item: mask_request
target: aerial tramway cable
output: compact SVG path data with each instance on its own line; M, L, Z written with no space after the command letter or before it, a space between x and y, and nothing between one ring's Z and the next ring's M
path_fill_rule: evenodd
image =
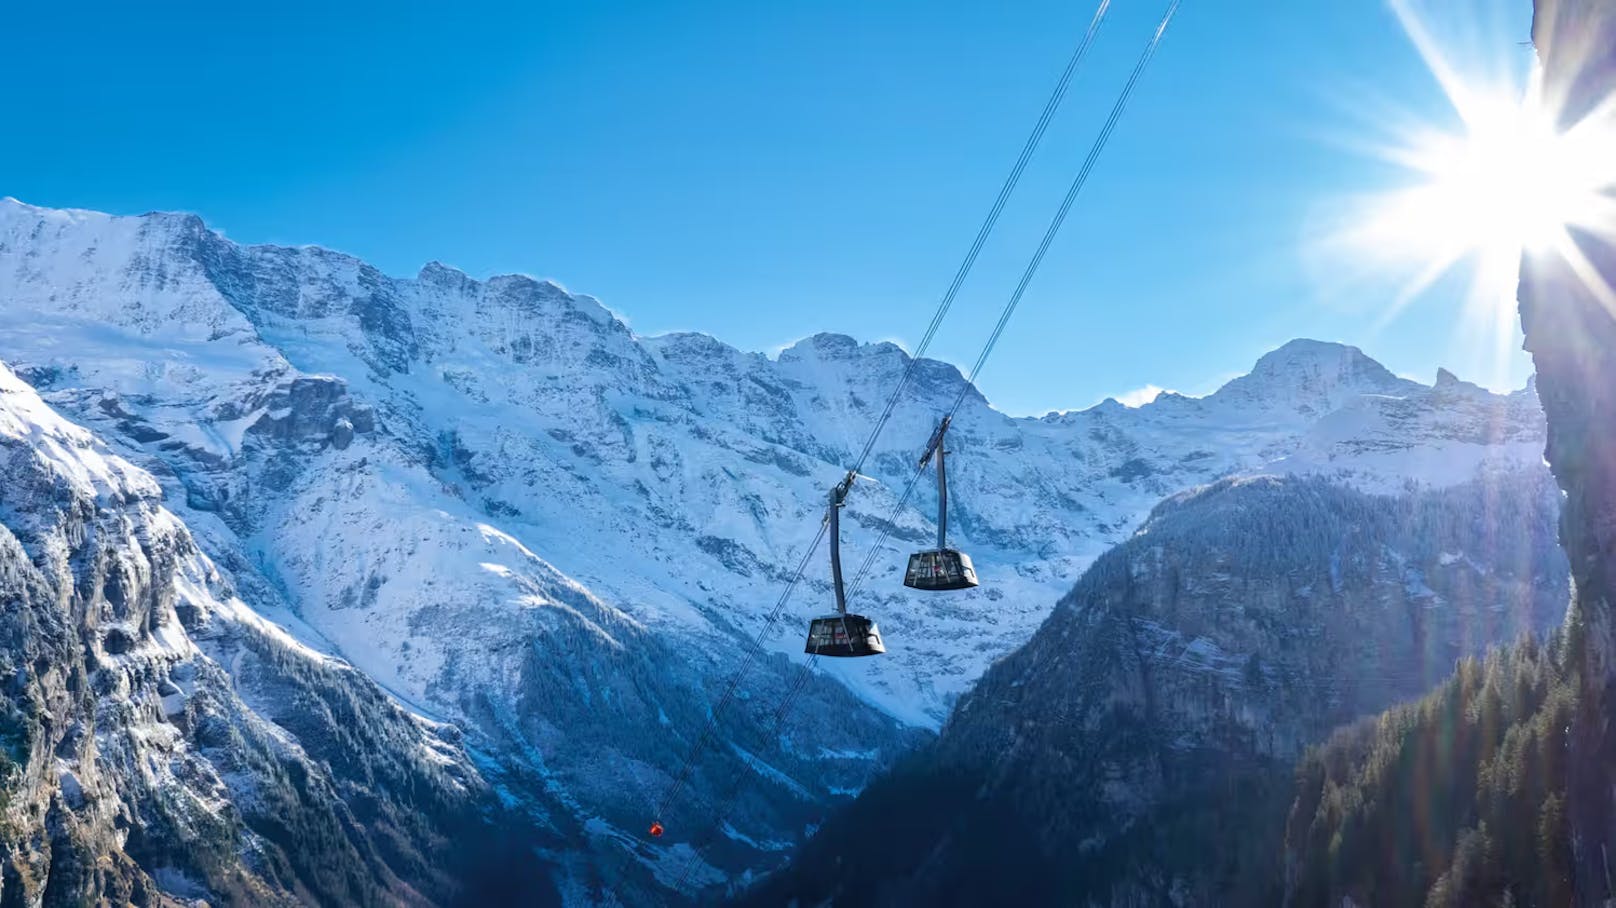
M902 392L918 363L930 345L979 255L1068 89L1079 64L1085 56L1109 8L1111 0L1101 0L1083 36L1077 45L1020 153L951 282L920 341L917 345L852 468L855 473L861 470L882 431L900 399Z
M714 812L714 819L699 842L693 840L691 857L686 861L674 886L675 891L682 890L686 881L695 868L697 855L703 852L720 830L732 811L743 785L747 781L749 773L742 772L737 774ZM774 713L766 727L768 736L777 737L783 727L788 708L805 686L820 656L815 655L810 657Z
M651 827L660 830L662 826L660 819L688 778L694 767L694 758L701 753L716 727L717 716L732 698L741 679L761 650L763 640L800 579L809 561L827 532L826 525L822 523L817 534L809 546L743 660L731 677L718 703L714 707L703 730L674 780L658 803Z
M1141 76L1154 56L1182 0L1170 0L1165 12L1137 61L1068 190L993 329L945 418L951 421L958 411L1013 315L1077 198L1086 184L1100 156L1111 137ZM792 702L805 686L806 679L813 669L815 656L807 664L775 712L775 727L777 731ZM712 830L721 828L732 808L741 783L749 773L742 772L714 817ZM883 531L855 578L848 595L856 592L874 559L875 554L889 535L889 529ZM885 523L888 528L894 525L924 470L923 464L908 483L891 519ZM860 458L859 463L867 456L893 404L890 400L888 407ZM677 884L681 887L693 869L699 850L693 850ZM1105 11L1107 3L1103 2L1096 18ZM996 203L995 212L989 216L996 219L1000 205ZM857 471L852 471L844 482L850 482ZM1056 100L1064 91L1064 86L1057 90ZM807 557L798 570L798 577L806 563ZM1034 140L1041 134L1041 129L1034 132ZM703 848L712 835L703 838ZM1086 47L1089 36L1085 36L1085 43L1079 48ZM1070 76L1071 66L1062 81ZM918 349L911 366L919 357ZM1022 162L1018 161L1017 177ZM822 524L820 537L825 533ZM951 296L944 301L951 302Z
M949 419L957 413L1020 302L1077 198L1086 184L1100 156L1114 131L1141 76L1158 49L1161 40L1182 0L1171 0L1161 21L1135 66L1112 108L1108 117L1049 225L1041 241L979 355L948 414Z
M1085 56L1109 8L1111 0L1101 0L1082 37L1074 50L1011 170L937 308L927 328L875 423L869 436L844 482L848 488L866 461L896 406L921 357L930 345L1035 151L1066 94L1080 63ZM718 716L732 698L741 679L748 670L826 533L826 527L823 523L754 640L753 645L726 685L725 691L713 709L703 730L658 804L652 826L660 832L663 828L661 818L688 780L697 757L702 753L716 726Z
M1082 191L1124 111L1137 82L1153 57L1182 0L1172 0L1151 39L1140 56L1095 140L1015 288L944 419L951 421L958 412L1014 313L1078 196ZM874 546L872 546L849 588L849 596L857 591L913 492L924 469L922 465L910 480Z

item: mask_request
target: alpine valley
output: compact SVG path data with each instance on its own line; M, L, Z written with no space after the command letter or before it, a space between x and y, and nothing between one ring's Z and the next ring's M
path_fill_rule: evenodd
M824 333L768 357L696 333L641 337L594 299L521 275L478 280L436 262L403 279L322 247L239 246L185 214L119 217L0 200L0 210L0 905L139 904L660 904L737 895L846 899L861 870L838 856L881 828L842 808L880 777L859 808L872 817L893 799L923 799L957 837L891 832L892 861L872 904L968 897L937 862L992 841L1030 864L1069 842L1109 875L1093 904L1192 903L1235 893L1242 874L1279 855L1155 861L1211 834L1206 793L1246 790L1254 814L1290 797L1264 787L1337 726L1424 692L1452 672L1455 660L1560 623L1568 597L1568 569L1553 540L1561 498L1543 462L1545 424L1534 387L1497 395L1441 371L1431 386L1395 375L1355 348L1309 340L1289 342L1210 395L1010 418L971 388L950 432L950 542L974 557L981 587L932 595L902 587L904 558L934 538L935 494L925 482L898 508L926 439L965 381L954 366ZM906 371L909 380L842 513L843 547L856 572L852 608L878 620L890 651L878 658L803 667L802 630L830 605L829 570L819 555L781 608L782 591L818 534L825 504ZM817 830L862 829L817 837L786 872L755 886ZM1070 800L1048 822L1022 822L1053 791Z

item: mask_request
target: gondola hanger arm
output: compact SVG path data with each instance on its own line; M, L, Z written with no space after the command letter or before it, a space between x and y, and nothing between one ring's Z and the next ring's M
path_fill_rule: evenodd
M843 479L834 489L834 503L839 506L843 504L847 495L851 490L858 476L857 470L849 470Z
M926 449L918 463L918 467L923 469L930 461L935 453L943 444L946 431L951 423L952 415L945 414L928 442Z

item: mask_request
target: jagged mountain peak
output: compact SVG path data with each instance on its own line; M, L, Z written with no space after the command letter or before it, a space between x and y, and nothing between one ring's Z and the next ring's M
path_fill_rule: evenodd
M1345 359L1374 361L1358 347L1340 342L1319 340L1312 338L1301 337L1291 339L1260 357L1257 366L1259 370L1264 367L1265 362L1279 362L1312 359Z
M628 334L627 326L595 298L572 293L555 281L518 274L496 275L482 281L435 260L424 265L414 278L389 276L356 256L319 245L239 244L212 228L196 213L156 211L126 216L84 210L43 208L8 197L0 201L0 257L29 245L30 256L70 254L105 270L134 268L145 273L147 297L210 296L242 309L265 309L299 319L322 318L332 313L322 302L340 292L382 301L410 316L421 293L447 293L465 299L484 296L533 312L552 305L574 310L597 325ZM390 321L371 312L356 312L365 331ZM114 298L100 306L105 310L128 302ZM57 236L48 239L41 231L55 229Z
M116 215L89 209L67 208L53 208L33 205L11 196L0 197L0 224L10 221L65 226L113 225L117 224L133 226L137 229L160 227L187 232L209 231L201 217L195 213L175 211L150 211L134 215Z
M746 353L707 333L696 331L679 331L650 336L642 336L637 339L650 350L667 361L701 371L706 378L713 379L721 375L733 377L736 372L750 367L767 368L768 357L761 353Z
M1108 397L1096 404L1083 410L1069 410L1053 411L1046 415L1046 419L1054 421L1065 421L1078 414L1102 416L1120 415L1129 409L1114 397Z
M1265 407L1283 401L1299 408L1306 415L1315 416L1333 410L1363 394L1402 396L1428 390L1428 386L1400 378L1356 346L1298 337L1260 356L1249 372L1235 377L1210 395L1196 396L1163 389L1151 399L1133 407L1110 396L1083 410L1053 410L1042 418L1049 421L1063 421L1082 416L1123 417L1130 411L1152 413L1198 409L1209 403L1253 403Z
M863 343L849 335L833 332L818 332L785 347L778 355L778 360L782 362L800 361L805 359L844 360L858 356L897 353L907 360L907 355L894 343L879 344Z
M99 219L109 219L113 216L100 212L83 209L61 209L36 206L9 195L0 197L0 217L15 218L25 216L63 220L92 218Z
M418 272L417 278L421 280L431 279L469 280L470 276L467 272L436 259L433 259L424 264Z
M1438 367L1433 392L1442 397L1451 397L1486 398L1492 396L1491 392L1477 384L1460 378L1446 368ZM1529 384L1526 390L1531 390Z
M1359 386L1392 386L1403 382L1381 364L1355 346L1298 337L1259 358L1249 375L1284 379L1319 374L1350 382Z
M334 296L357 296L350 308L359 333L372 336L362 359L393 371L409 371L409 360L433 352L419 335L452 347L453 324L473 312L488 331L526 330L520 317L558 317L649 347L688 352L690 340L657 341L636 336L626 322L593 297L572 293L556 281L519 274L495 275L482 281L437 260L426 263L413 278L391 278L356 257L320 246L239 245L210 228L195 214L162 212L120 217L91 211L43 209L7 196L0 204L0 230L7 218L17 222L9 238L0 232L0 267L8 249L38 238L30 224L51 223L76 235L63 241L60 255L99 258L107 269L145 265L152 298L188 296L187 305L165 307L146 304L137 315L147 332L160 332L162 323L179 317L188 325L206 322L208 334L246 333L236 311L199 312L211 295L254 317L254 309L303 321L332 314L325 301ZM1332 411L1358 393L1404 395L1426 387L1396 376L1357 347L1299 337L1261 356L1248 374L1232 380L1213 396L1266 402L1282 396L1308 416ZM774 360L790 367L816 363L854 365L875 382L910 363L910 353L891 341L864 342L844 333L820 332L780 350ZM924 359L916 381L934 388L957 387L964 379L955 365ZM1207 399L1165 393L1141 409L1159 409ZM77 302L83 310L108 309L108 302ZM176 243L161 243L153 237L173 230ZM1085 412L1112 413L1106 401ZM356 352L366 343L349 339ZM969 396L985 403L977 388ZM187 285L187 271L199 280ZM116 320L127 314L106 312Z
M802 339L780 351L776 363L791 374L817 374L822 370L844 376L862 392L874 394L879 399L894 386L902 374L909 374L904 396L934 403L952 399L964 388L967 400L984 409L989 406L987 399L974 385L966 387L966 378L958 367L944 361L922 357L917 360L898 343L888 340L864 342L842 333L821 332Z
M1304 415L1314 416L1334 410L1352 398L1367 394L1402 396L1426 390L1426 386L1399 377L1355 346L1309 339L1295 339L1262 356L1248 374L1232 380L1213 394L1211 398L1241 401L1282 402L1286 407Z

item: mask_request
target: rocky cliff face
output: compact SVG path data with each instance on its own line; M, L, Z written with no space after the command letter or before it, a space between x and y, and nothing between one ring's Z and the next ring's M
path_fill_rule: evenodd
M1565 498L1559 530L1575 587L1566 625L1549 647L1518 646L1463 668L1424 701L1391 711L1374 723L1338 735L1303 763L1288 835L1288 894L1292 904L1420 903L1437 907L1479 904L1609 905L1613 896L1608 858L1616 828L1610 776L1616 753L1610 718L1616 708L1616 640L1613 636L1611 555L1616 554L1616 434L1611 390L1616 373L1616 327L1610 288L1616 272L1616 222L1576 224L1560 244L1528 251L1522 258L1519 297L1527 348L1533 355L1549 429L1546 456ZM1616 135L1616 7L1582 0L1542 0L1535 5L1533 36L1543 71L1543 102L1558 114L1562 127L1588 135Z
M1616 800L1610 785L1610 767L1616 764L1616 732L1610 720L1616 705L1616 545L1616 323L1611 286L1616 285L1616 224L1574 231L1568 245L1528 254L1521 268L1520 311L1528 350L1533 354L1549 428L1546 457L1566 497L1561 534L1577 589L1572 619L1580 627L1577 674L1582 683L1578 717L1571 730L1568 791L1579 903L1592 904L1614 897L1604 857L1616 844ZM1592 116L1596 128L1616 129L1609 99L1616 96L1616 9L1598 0L1537 0L1532 34L1543 70L1545 98L1557 105L1566 127Z
M310 650L247 608L177 519L162 507L159 483L50 411L28 386L0 366L0 702L0 905L156 905L205 900L212 904L448 904L501 894L552 904L558 897L537 850L558 836L506 811L452 728L410 717L356 671ZM497 879L482 876L506 861Z
M936 743L870 788L849 811L829 823L786 871L753 894L756 905L833 900L838 905L967 904L1167 905L1274 904L1283 892L1279 861L1294 761L1334 727L1425 690L1449 673L1458 659L1499 641L1552 628L1564 615L1568 572L1553 539L1557 497L1551 484L1474 484L1398 497L1368 495L1313 479L1258 478L1226 481L1164 502L1131 540L1100 557L1027 645L993 666L960 704Z

